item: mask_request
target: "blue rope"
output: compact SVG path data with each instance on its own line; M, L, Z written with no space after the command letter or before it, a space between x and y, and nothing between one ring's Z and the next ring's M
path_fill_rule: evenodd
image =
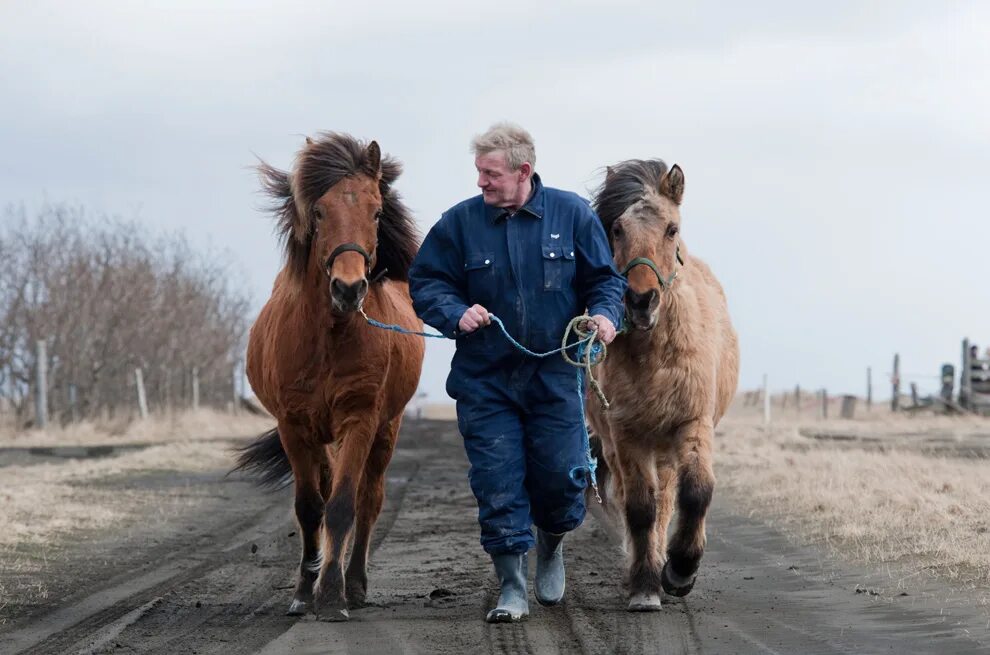
M573 343L564 345L553 350L541 353L530 350L517 341L507 330L501 319L493 314L489 314L491 321L498 326L505 338L518 350L529 356L543 359L555 354L559 354L573 347L577 347L576 356L573 361L565 357L566 360L577 368L576 375L583 436L583 445L586 455L587 467L575 466L568 472L572 478L584 468L588 471L589 482L593 489L598 503L602 502L598 489L596 472L598 463L597 459L592 455L584 405L584 390L583 369L599 362L603 355L603 345L597 341L594 333ZM361 314L369 324L375 327L403 334L433 338L446 339L445 335L409 330L398 325L382 323L371 318L361 309ZM568 328L568 332L574 323L573 319ZM590 355L586 348L591 345Z

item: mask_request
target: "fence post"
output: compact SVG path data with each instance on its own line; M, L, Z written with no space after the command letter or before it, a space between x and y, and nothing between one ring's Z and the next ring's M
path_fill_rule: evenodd
M871 367L867 367L867 389L866 406L868 413L871 409L872 405L872 372Z
M233 400L232 413L235 414L239 413L240 397L238 391L238 380L239 366L237 362L234 363L232 374L232 386Z
M800 385L795 385L795 405L797 416L800 417L801 413L801 390Z
M819 418L822 420L826 420L828 417L828 399L827 390L823 388L819 391L821 401L819 413Z
M138 408L141 419L143 420L148 418L148 411L145 387L144 385L142 369L139 367L135 369L135 377L137 392Z
M198 374L199 370L198 367L193 367L192 372L192 409L196 411L199 407L199 378Z
M69 383L68 388L68 395L70 414L70 421L74 423L78 422L78 409L77 405L78 401L77 385L73 383Z
M899 354L895 354L893 363L892 388L891 411L894 412L898 411L899 405L899 391L900 387L899 368Z
M968 338L962 341L962 368L960 376L960 384L959 403L963 408L970 409L971 383L971 371L970 350Z
M48 422L47 379L47 348L45 339L42 339L37 342L36 353L36 393L35 400L36 404L35 409L37 427L40 429L46 429Z
M768 385L768 378L767 374L763 374L763 406L764 424L769 425L771 418L771 414L770 397Z

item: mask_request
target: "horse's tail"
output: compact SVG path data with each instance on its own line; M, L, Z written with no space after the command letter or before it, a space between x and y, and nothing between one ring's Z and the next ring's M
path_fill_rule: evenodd
M230 472L242 471L256 478L256 482L260 486L275 490L291 484L293 480L291 465L282 445L277 428L273 428L259 436L255 441L248 445L237 449L236 465Z

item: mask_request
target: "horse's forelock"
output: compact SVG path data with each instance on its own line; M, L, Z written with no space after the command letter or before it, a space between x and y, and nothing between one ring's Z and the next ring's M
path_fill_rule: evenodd
M660 159L647 160L633 159L626 160L608 168L608 172L605 179L595 193L594 207L608 234L613 223L635 204L659 189L659 182L667 171L667 165Z
M279 221L279 231L285 242L287 262L292 273L300 277L305 274L312 237L312 221L311 208L332 187L345 177L357 174L368 174L371 163L368 159L368 144L343 133L323 132L314 139L307 139L306 144L298 154L291 175L277 170L263 163L259 167L264 188L281 203L274 208ZM402 174L402 165L396 158L382 155L380 163L381 180L379 184L383 202L383 214L379 229L379 245L377 261L373 277L382 270L387 269L386 277L405 280L413 258L418 250L419 238L413 218L391 185ZM269 171L277 173L274 178Z

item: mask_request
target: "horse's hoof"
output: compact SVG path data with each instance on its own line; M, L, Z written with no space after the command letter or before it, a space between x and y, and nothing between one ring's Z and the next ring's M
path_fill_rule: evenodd
M305 602L295 599L291 603L289 608L287 612L286 611L286 616L304 616L307 612L307 605Z
M696 579L696 575L689 578L683 578L671 570L668 561L664 566L661 573L661 585L665 593L677 597L684 597L692 590Z
M513 623L522 621L528 617L528 613L514 613L506 609L500 608L495 608L488 612L486 619L486 623Z
M627 611L632 612L655 612L662 610L661 599L658 593L639 592L631 596L627 607Z
M348 609L359 609L368 607L371 603L368 603L364 597L358 597L356 598L348 595L347 599L347 603Z
M345 608L333 608L335 609L324 610L320 610L317 617L320 621L331 622L344 622L349 621L349 611Z

